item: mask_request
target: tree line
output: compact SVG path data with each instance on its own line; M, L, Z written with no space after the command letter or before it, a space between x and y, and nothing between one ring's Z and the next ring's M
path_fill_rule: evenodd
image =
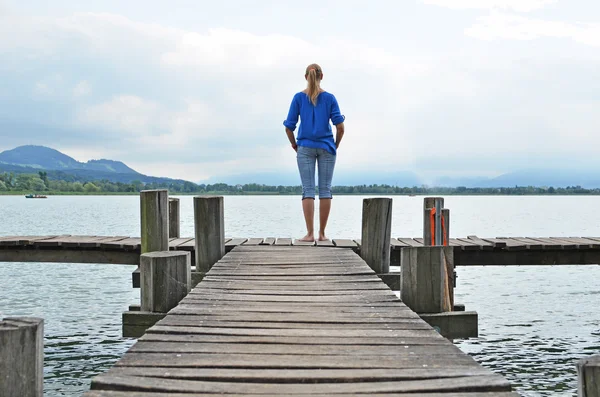
M49 179L46 171L41 171L36 174L24 174L4 173L0 174L0 192L66 193L85 194L137 193L142 190L159 189L168 189L170 193L189 194L230 194L234 195L267 194L298 195L302 193L301 186L268 185L252 183L240 185L231 185L223 183L209 184L197 184L190 182L176 182L146 183L138 180L127 183L104 180L97 180L84 182ZM362 185L352 186L334 186L332 190L333 194L362 194L429 195L433 194L444 195L594 195L600 194L600 188L587 189L580 186L552 187L517 186L513 187L493 188L467 187L432 187L424 186L402 187L383 184Z

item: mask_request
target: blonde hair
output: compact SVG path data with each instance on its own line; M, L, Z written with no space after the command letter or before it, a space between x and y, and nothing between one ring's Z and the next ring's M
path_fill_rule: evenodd
M305 76L307 80L308 85L307 89L307 93L313 105L316 106L318 97L320 92L320 82L323 76L321 67L317 64L310 64L306 69Z

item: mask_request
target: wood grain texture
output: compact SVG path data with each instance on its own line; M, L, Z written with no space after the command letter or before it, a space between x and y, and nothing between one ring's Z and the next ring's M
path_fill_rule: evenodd
M361 247L360 254L367 264L377 273L388 273L390 264L390 249L392 210L392 199L386 198L363 199L362 220Z
M442 393L446 396L509 396L510 386L506 380L479 365L437 332L404 304L351 249L332 247L309 248L289 246L239 245L214 264L203 280L162 319L139 312L129 315L130 326L135 327L134 320L148 323L158 320L110 371L93 379L89 396L103 396L95 393L123 393L121 397L160 394L261 396L270 395L357 395Z
M224 256L225 252L224 210L224 200L222 196L198 196L193 198L194 208L195 246L195 261L196 271L207 273L213 265Z
M0 396L10 396L43 397L43 347L44 343L43 332L43 319L28 317L16 317L12 318L6 318L0 321Z
M140 192L141 234L141 253L160 251L167 251L169 248L168 244L169 240L169 215L168 190L146 190Z

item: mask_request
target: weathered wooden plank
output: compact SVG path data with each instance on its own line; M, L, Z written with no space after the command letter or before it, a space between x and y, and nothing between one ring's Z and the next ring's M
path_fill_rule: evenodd
M486 238L483 240L496 244L500 244L504 245L503 249L511 251L527 250L526 244L516 240L512 240L511 238L503 238Z
M476 244L480 246L482 250L493 250L495 246L494 244L484 240L474 235L469 235L468 237L467 235L467 240L471 241ZM502 246L496 248L502 248L506 245L502 243Z
M292 245L297 246L315 246L316 244L316 242L301 241L300 239L294 239L292 243Z
M321 241L317 240L316 242L316 245L319 247L335 247L335 245L332 240L328 240L330 239Z
M338 346L334 345L320 345L316 339L314 344L308 346L304 345L272 344L273 343L257 344L196 343L156 342L139 341L128 352L135 353L179 353L183 354L204 353L227 354L247 354L268 355L272 354L305 355L313 355L318 356L327 355L356 356L369 355L394 356L401 358L413 355L433 355L437 356L448 355L461 355L461 350L452 345L428 346L411 346L407 345L385 346L365 346L357 347L345 345Z
M254 246L261 245L264 239L262 238L250 238L240 245L247 246Z
M276 238L272 237L267 237L259 244L262 245L266 245L270 246L275 244Z
M274 245L277 246L291 246L292 244L292 239L290 238L277 238Z
M131 237L122 240L114 241L109 241L100 243L100 247L104 249L113 250L140 250L141 244L141 239L138 237Z
M189 393L175 393L169 392L168 395L158 392L115 391L107 390L92 390L85 393L83 397L177 397L190 397ZM519 394L510 392L451 392L442 394L434 392L432 393L411 393L411 397L519 397ZM231 397L246 397L250 396L257 397L281 397L282 393L267 394L269 393L257 394L251 394L245 393L241 394L233 393L226 393ZM308 394L304 394L294 393L294 397L331 397L331 393L321 394L312 393ZM365 394L347 393L336 393L335 396L348 397L363 397ZM389 397L394 395L387 393L369 393L369 397ZM203 393L202 397L222 397L223 393Z
M528 250L539 250L551 248L546 244L539 241L533 240L527 238L519 237L512 237L512 240L514 240L525 243Z
M135 265L139 264L139 252L129 251L113 251L88 249L84 250L50 249L28 249L26 248L18 249L7 248L0 249L0 262L36 262L59 263L75 263L106 264L124 264Z
M573 239L566 237L567 238L557 237L550 237L549 239L553 241L556 241L567 247L575 246L575 249L591 249L591 245L590 242L586 242L579 239Z
M177 250L182 249L179 247L186 243L192 243L189 245L193 247L194 241L194 239L190 237L186 237L184 238L178 238L170 239L169 244L169 249L172 250Z
M229 241L225 243L225 247L226 251L229 251L238 246L242 244L248 240L247 238L233 238L229 240Z
M578 249L577 244L565 242L559 240L541 237L527 237L532 240L538 241L545 244L545 249L553 249L574 250Z
M221 368L287 368L292 369L309 368L338 369L346 368L350 369L371 368L422 368L426 366L435 368L448 367L470 366L477 365L473 358L465 354L427 355L412 355L405 357L393 357L374 355L366 355L350 357L346 356L342 357L333 355L269 354L215 354L189 353L185 354L177 353L133 353L125 355L116 365L128 367L133 366L207 368L213 368L217 362ZM425 331L393 331L392 333L413 333ZM280 332L291 330L276 330Z
M333 239L333 242L336 247L341 248L346 248L355 249L359 246L353 240L349 239Z
M410 247L423 247L423 243L421 242L419 242L412 238L406 238L400 237L396 239L398 240L398 241L405 244Z
M300 382L310 379L320 383L335 382L393 381L437 379L489 375L489 370L478 366L461 367L444 369L434 368L384 369L363 369L357 370L335 369L300 369L292 371L273 369L238 369L216 368L199 368L195 369L183 368L122 367L109 370L107 374L158 377L165 377L165 373L176 372L179 379L221 381L235 379L242 381L263 381L268 380L283 383Z
M454 239L448 239L452 242L454 242L458 245L461 246L461 249L466 250L483 250L485 246L489 248L489 249L494 248L489 243L483 246L474 242L474 241L468 239L462 238L458 238Z

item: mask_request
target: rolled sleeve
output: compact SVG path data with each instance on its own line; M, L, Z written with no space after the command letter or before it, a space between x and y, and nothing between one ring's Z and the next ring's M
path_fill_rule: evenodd
M298 121L300 110L299 104L296 98L297 97L294 97L290 106L290 107L287 118L284 120L283 124L284 126L292 131L295 131Z
M345 116L341 114L341 113L337 100L334 95L332 98L331 113L330 118L334 126L342 123L345 119Z

